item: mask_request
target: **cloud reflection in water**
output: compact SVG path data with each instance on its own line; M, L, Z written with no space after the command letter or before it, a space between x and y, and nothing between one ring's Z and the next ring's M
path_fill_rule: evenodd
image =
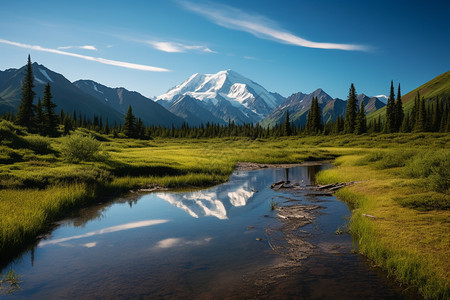
M213 239L210 237L209 237L197 240L186 240L182 238L168 238L160 241L156 244L155 248L165 249L170 248L185 246L191 245L194 246L198 246L203 245L208 243Z
M169 220L161 219L156 219L154 220L147 220L129 223L121 225L109 227L79 235L63 238L45 241L40 242L38 246L41 247L46 245L63 243L68 241L73 240L109 233L138 228L161 224L169 222ZM94 243L88 243L83 245L83 246L87 247L91 246L92 248Z

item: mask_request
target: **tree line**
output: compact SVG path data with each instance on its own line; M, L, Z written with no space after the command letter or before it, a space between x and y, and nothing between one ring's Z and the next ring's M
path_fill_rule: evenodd
M40 96L36 105L34 105L34 77L32 72L30 55L28 58L25 77L22 84L21 102L16 115L11 113L3 114L3 118L25 127L30 131L43 135L54 136L61 134L60 125L62 129L62 134L68 134L77 128L84 128L115 137L122 137L142 139L149 139L153 137L192 138L217 137L240 137L261 138L302 135L322 135L380 133L409 132L450 132L450 101L442 98L427 100L417 94L414 100L413 109L405 114L402 106L400 83L395 98L394 86L391 80L390 92L386 108L385 118L379 118L367 122L363 100L358 104L356 91L353 82L350 87L345 115L337 117L335 121L324 124L318 98L314 97L304 125L299 125L290 121L289 111L286 111L284 122L271 127L264 128L260 125L251 123L237 124L231 120L226 124L205 123L198 126L190 126L185 122L179 127L145 126L142 119L134 116L130 105L124 119L123 124L110 124L107 118L104 123L101 115L95 115L91 118L74 111L70 114L61 109L58 116L55 112L56 104L52 102L51 87L49 83L45 86L42 102Z

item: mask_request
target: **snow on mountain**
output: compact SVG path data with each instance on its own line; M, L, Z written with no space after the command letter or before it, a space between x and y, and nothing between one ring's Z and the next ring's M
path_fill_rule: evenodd
M43 68L38 68L39 70L42 74L43 75L47 78L45 79L48 79L49 82L53 82L53 81L47 73L46 70L42 69Z
M388 97L385 95L379 95L375 96L377 98L382 102L386 104L388 100Z
M171 89L166 93L157 97L157 101L170 103L182 99L182 96L187 95L199 101L211 111L216 111L218 118L224 120L223 116L219 115L222 106L227 105L224 100L239 110L245 117L243 118L241 114L230 119L241 122L257 122L269 114L273 109L279 105L281 100L279 96L269 92L265 88L249 79L231 70L226 70L213 74L194 74L182 83Z

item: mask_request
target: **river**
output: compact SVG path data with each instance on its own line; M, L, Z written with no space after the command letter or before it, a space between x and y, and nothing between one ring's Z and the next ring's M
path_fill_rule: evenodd
M351 214L345 204L330 195L314 195L307 191L277 191L270 188L271 183L288 179L302 185L313 184L315 172L332 166L326 165L298 166L290 168L271 168L247 171L235 171L227 183L203 190L179 192L168 191L145 194L131 194L80 210L74 217L58 222L52 232L42 238L32 250L25 253L2 270L3 275L12 268L21 276L20 289L4 298L8 299L97 299L128 298L158 299L162 298L207 299L277 298L318 299L407 298L399 287L357 253L351 235L344 232ZM297 206L305 210L304 222L293 224L282 218L279 211L270 209L275 204L280 207ZM343 234L336 234L337 229L342 229Z

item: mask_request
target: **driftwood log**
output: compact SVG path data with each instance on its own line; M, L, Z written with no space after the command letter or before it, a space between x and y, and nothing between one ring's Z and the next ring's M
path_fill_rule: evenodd
M336 191L346 186L352 185L361 181L356 181L340 183L336 183L323 185L301 185L298 183L292 183L289 181L279 181L277 182L276 182L271 185L271 189L278 190L304 190L317 191L325 193L331 193Z

